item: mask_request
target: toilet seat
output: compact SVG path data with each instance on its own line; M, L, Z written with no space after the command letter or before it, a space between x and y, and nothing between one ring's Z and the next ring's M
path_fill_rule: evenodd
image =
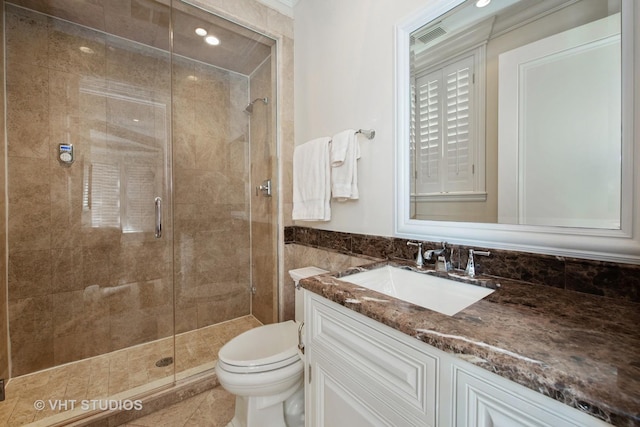
M221 348L218 354L218 366L228 372L241 373L256 373L276 370L294 364L300 360L297 348L297 324L293 321L266 325L254 328L239 335L231 340Z

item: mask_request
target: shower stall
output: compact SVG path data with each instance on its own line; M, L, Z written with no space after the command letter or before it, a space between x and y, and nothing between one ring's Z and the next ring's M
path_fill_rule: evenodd
M277 41L181 0L62 0L58 1L12 0L3 3L4 108L6 173L3 238L6 244L6 304L8 323L3 330L7 343L1 378L8 382L5 401L0 408L0 424L14 425L65 415L52 402L65 401L70 414L81 417L104 408L70 408L68 401L132 398L212 369L219 347L231 337L258 324L277 322L278 214L277 192L265 191L265 185L278 177L276 101ZM47 402L44 408L32 408L35 400Z

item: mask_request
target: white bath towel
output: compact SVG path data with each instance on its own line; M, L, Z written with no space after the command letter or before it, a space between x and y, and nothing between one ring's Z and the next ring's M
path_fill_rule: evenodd
M356 131L352 129L348 129L333 136L331 144L331 184L332 198L338 201L354 200L359 198L357 179L357 161L360 157L360 149Z
M293 209L292 216L293 220L312 221L329 221L331 217L330 202L330 193L331 189L330 178L330 137L321 137L295 147L293 161Z

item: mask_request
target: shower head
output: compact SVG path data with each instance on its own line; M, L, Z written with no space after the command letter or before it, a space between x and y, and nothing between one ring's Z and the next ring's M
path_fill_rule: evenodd
M244 111L249 114L251 114L253 111L253 105L258 101L262 101L265 105L268 104L268 98L266 97L262 98L258 98L254 100L250 103L247 106Z

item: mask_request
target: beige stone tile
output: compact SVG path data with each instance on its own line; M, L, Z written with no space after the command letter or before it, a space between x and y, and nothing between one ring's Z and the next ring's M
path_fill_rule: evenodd
M48 249L50 245L51 220L50 215L50 195L48 174L39 172L48 170L48 159L41 159L21 158L19 162L9 162L8 171L9 206L8 229L9 251L43 249Z
M31 251L14 252L10 253L9 257L8 272L9 297L13 300L42 295L46 295L51 293L51 265L50 252L47 250L29 250Z
M169 54L140 44L133 44L127 41L113 37L107 37L106 63L107 75L110 80L122 82L137 88L143 88L149 90L160 90L169 93L171 77L171 67ZM138 29L139 33L143 32Z
M136 310L133 304L133 308L129 311L119 313L119 314L110 316L111 334L111 342L114 348L119 349L136 345L153 340L157 338L157 324L155 319L144 312ZM131 325L136 325L135 328L131 328Z
M18 399L14 397L7 397L5 401L0 405L0 425L8 425L9 420L18 402Z
M226 426L229 421L233 418L235 406L235 396L226 391L221 387L217 387L210 391L205 393L205 398L185 423L185 427L221 427Z
M170 13L169 8L165 6L169 2L145 1L125 2L113 0L102 3L106 11L104 18L105 27L108 33L113 34L118 34L119 36L129 40L135 40L146 45L155 47L168 51L170 47L169 33L168 28L170 20Z
M191 132L174 132L173 141L174 154L173 159L174 166L178 172L184 169L195 169L196 165L196 135Z
M154 427L159 425L170 426L183 426L199 407L205 399L207 393L202 393L191 398L179 403L173 405L127 424L129 426L143 426Z
M58 144L67 141L63 139L51 138L55 143L50 145L51 155L50 168L48 176L50 183L50 197L51 201L50 210L51 223L56 225L50 232L50 243L52 248L65 248L67 254L72 247L76 251L80 250L80 245L82 241L82 234L81 230L82 224L83 200L83 172L82 161L78 160L69 168L61 166L56 159L59 148ZM81 254L75 254L75 267L81 266ZM74 143L74 153L83 153L78 145ZM82 269L75 268L72 275L82 274ZM75 287L69 287L63 286L62 289L78 289L77 282ZM76 283L79 277L74 277ZM58 280L56 284L62 283Z
M48 31L48 24L46 16L7 4L5 17L6 23L6 27L5 31L6 37L6 57L7 63L22 62L29 63L33 65L46 66L48 59L47 43Z
M175 317L176 325L175 323L176 333L183 333L197 328L197 306L195 301L190 301L183 297L177 300Z
M35 419L37 413L34 409L33 405L33 401L29 402L28 400L19 400L16 404L6 424L7 427L19 426L23 426L31 422Z
M49 67L56 70L87 76L104 77L106 69L106 57L105 36L95 31L60 20L50 20L48 40Z
M80 334L85 331L84 306L84 292L81 290L68 292L58 293L52 293L53 311L53 324L54 336L57 337Z
M53 16L66 20L74 22L80 22L87 26L100 30L104 30L104 6L100 3L92 2L82 7L70 7L64 4L74 3L68 0L54 2L53 4L47 0L32 0L27 2L34 10L44 10ZM44 3L46 7L38 6L39 3Z
M83 279L83 249L80 247L74 247L70 248L59 248L51 250L51 286L52 292L57 293L72 291L83 290L85 286Z
M116 372L110 372L108 383L109 385L108 389L109 395L113 395L127 390L130 388L129 381L129 373L124 370Z
M49 296L28 298L10 302L9 309L9 324L14 325L11 330L12 366L12 374L18 376L37 370L48 368L53 365L53 347L52 302Z
M7 152L9 157L28 157L42 159L48 159L49 129L49 86L48 69L28 64L17 63L9 67L6 74L7 84L6 100L7 104Z
M239 290L241 291L230 292L219 295L197 303L198 317L198 326L201 327L229 320L239 316L249 315L249 304L247 296L247 290Z
M89 375L89 383L87 389L87 396L94 398L99 398L108 396L109 392L109 383L108 379L109 375L109 361L107 356L99 356L91 360L91 367Z
M113 247L109 245L102 245L104 246L92 247L82 247L82 261L83 259L82 272L83 275L82 282L87 286L95 285L104 286L111 284L110 277L111 276L110 269L110 259Z

